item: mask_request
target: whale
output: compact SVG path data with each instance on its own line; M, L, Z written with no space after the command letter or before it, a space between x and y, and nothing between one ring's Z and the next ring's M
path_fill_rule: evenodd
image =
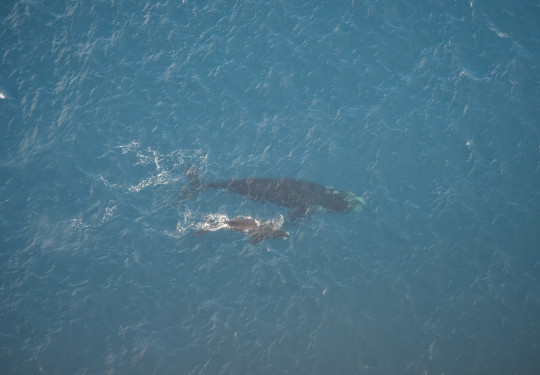
M283 222L283 218L281 218L281 222L265 221L248 216L241 216L233 218L228 218L226 215L214 214L205 216L205 222L197 224L199 231L195 233L195 236L201 236L207 233L219 230L229 230L242 233L250 237L250 243L255 244L269 238L282 239L286 239L289 237L289 233L281 229L281 223Z
M209 188L226 190L233 193L239 194L251 200L262 202L270 202L290 209L289 217L295 221L303 217L319 212L357 212L362 210L366 203L364 199L351 192L345 192L313 182L294 179L286 177L272 178L260 178L234 179L210 182L201 182L197 169L189 164L186 168L186 174L189 180L189 185L183 187L177 197L179 201L195 197L201 191Z

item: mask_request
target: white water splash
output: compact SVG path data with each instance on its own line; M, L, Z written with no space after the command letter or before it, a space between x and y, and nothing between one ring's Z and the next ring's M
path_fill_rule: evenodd
M150 147L143 148L139 142L133 141L127 144L116 146L115 149L119 149L125 157L124 161L134 166L138 165L147 167L148 172L146 176L136 183L132 184L123 184L112 181L100 175L99 179L108 187L131 193L136 193L148 188L157 187L155 186L173 184L184 178L183 167L186 160L195 161L198 166L206 166L208 162L208 155L203 153L202 150L176 150L164 155ZM135 156L135 161L132 160ZM111 150L109 153L115 151Z

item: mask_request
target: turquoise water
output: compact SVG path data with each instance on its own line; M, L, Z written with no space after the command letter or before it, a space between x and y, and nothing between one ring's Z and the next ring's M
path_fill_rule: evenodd
M535 1L479 1L427 2L395 1L191 1L141 2L5 1L0 6L0 374L540 374L540 22L540 8ZM195 238L196 227L207 214L248 215L270 221L289 214L283 207L246 200L241 196L212 189L185 202L174 199L188 180L183 170L188 163L197 166L203 180L255 177L289 177L318 183L362 196L367 203L363 212L315 214L295 223L285 219L288 240L270 239L254 245L240 233L221 231Z

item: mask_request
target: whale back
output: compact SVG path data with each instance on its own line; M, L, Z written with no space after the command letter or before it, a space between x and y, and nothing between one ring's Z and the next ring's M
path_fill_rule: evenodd
M207 184L207 187L226 189L231 192L240 194L250 199L262 202L266 201L278 204L284 206L306 211L312 207L322 207L332 211L340 212L349 211L353 209L356 202L352 199L351 194L328 188L318 183L311 182L282 177L274 179L262 178L235 179L211 183Z

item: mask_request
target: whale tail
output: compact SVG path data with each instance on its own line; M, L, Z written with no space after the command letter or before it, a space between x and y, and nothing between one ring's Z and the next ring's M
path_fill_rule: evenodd
M176 197L177 201L181 201L194 198L198 195L198 193L204 189L204 187L200 180L200 177L197 168L191 164L187 164L185 167L185 172L189 180L189 184L183 187L180 192Z

